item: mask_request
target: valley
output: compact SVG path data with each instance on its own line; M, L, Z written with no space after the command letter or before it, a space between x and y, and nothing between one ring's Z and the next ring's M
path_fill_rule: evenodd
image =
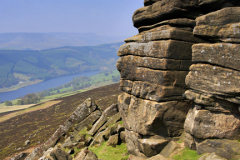
M117 58L117 50L122 43L107 44L96 46L70 47L63 47L44 50L0 50L0 92L3 92L13 90L29 85L41 82L42 81L66 75L75 74L86 72L96 71L103 70L108 70L116 67L115 66Z

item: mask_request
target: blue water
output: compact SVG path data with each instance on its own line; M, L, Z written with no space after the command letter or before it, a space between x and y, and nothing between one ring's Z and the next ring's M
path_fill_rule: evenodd
M32 85L21 88L17 90L6 92L4 92L0 93L0 100L3 101L17 99L18 97L22 97L26 95L26 94L39 92L50 88L57 87L64 84L69 82L75 77L86 76L90 76L95 75L99 72L97 71L93 72L87 72L79 74L69 75L56 78L45 81Z

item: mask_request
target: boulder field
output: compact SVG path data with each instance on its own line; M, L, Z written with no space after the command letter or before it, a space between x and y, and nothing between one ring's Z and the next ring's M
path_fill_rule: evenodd
M151 158L162 155L166 158L171 154L165 154L164 148L168 147L173 148L174 144L174 138L184 134L184 142L186 146L197 151L198 154L209 153L205 157L210 157L219 156L228 159L240 159L240 113L240 68L239 64L240 48L240 6L240 1L232 0L144 0L144 7L135 11L132 17L134 27L138 28L139 34L126 39L124 44L119 48L117 66L121 76L120 85L120 89L125 92L118 97L118 106L125 128L127 148L131 155L129 159L142 159Z
M11 160L74 160L98 160L97 155L90 150L89 147L95 147L100 146L103 142L107 141L107 145L115 147L115 146L125 142L125 133L124 128L118 108L117 104L113 104L105 109L106 110L101 110L97 105L90 97L77 107L77 108L65 122L64 124L59 126L59 127L51 137L44 143L38 147L34 149L31 153L21 153L16 156L11 158Z

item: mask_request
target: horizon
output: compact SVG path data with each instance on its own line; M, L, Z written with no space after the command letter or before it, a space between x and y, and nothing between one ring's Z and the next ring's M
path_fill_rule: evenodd
M99 36L113 37L122 36L129 36L134 35L138 33L137 29L133 27L132 21L131 17L135 10L141 7L143 7L143 3L136 0L129 1L125 0L120 1L105 1L107 0L99 1L95 0L83 1L71 0L67 1L63 0L47 0L49 1L37 0L33 1L29 0L11 0L7 1L0 1L0 14L5 15L0 17L2 24L0 27L0 34L7 33L77 33L82 34L87 33L91 33L95 34Z

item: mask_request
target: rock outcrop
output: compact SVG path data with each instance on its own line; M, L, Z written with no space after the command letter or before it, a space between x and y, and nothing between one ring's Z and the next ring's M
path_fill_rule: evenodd
M194 20L201 13L198 7L198 1L182 1L178 0L170 1L157 1L144 0L145 7L137 10L133 15L133 20L134 26L138 28L139 34L125 40L126 44L122 45L117 53L120 58L117 62L117 67L121 75L120 85L120 89L125 92L118 97L118 105L124 124L126 131L126 140L129 153L136 156L147 157L151 157L160 153L164 147L168 144L172 137L179 136L183 131L184 122L188 111L192 105L191 101L185 99L182 95L186 90L185 78L192 63L192 45L196 43L201 43L206 41L193 35L193 29L196 24Z
M12 159L19 160L23 159L28 160L36 160L38 159L43 160L47 159L52 160L73 160L71 159L80 160L86 160L95 159L97 160L97 156L93 152L86 147L90 146L99 145L103 142L108 141L109 145L114 146L123 142L125 142L125 136L123 124L121 120L121 117L118 111L118 105L114 104L108 107L103 111L100 110L97 105L93 102L91 98L88 98L80 105L77 108L67 120L66 120L64 124L59 127L49 140L35 149L34 151L27 155L26 153L18 155ZM71 157L74 153L75 158ZM76 152L79 151L79 153Z
M120 85L120 89L125 92L118 97L118 106L125 126L126 140L129 153L135 156L146 158L159 154L172 138L180 135L185 129L185 145L196 150L200 154L208 152L214 152L218 155L228 159L235 158L239 158L238 149L240 145L238 141L240 138L240 95L240 85L239 81L240 77L239 55L240 31L240 6L240 2L236 0L229 1L225 0L144 0L145 7L139 9L135 11L132 18L134 26L139 30L139 34L125 40L126 43L121 46L118 52L119 59L117 62L117 67L121 75Z
M193 107L189 110L184 127L186 132L185 143L188 147L197 150L198 154L215 152L218 155L227 159L240 158L240 154L238 151L240 147L240 143L238 141L240 137L240 112L239 107L240 103L239 98L240 88L239 77L240 79L239 54L240 30L239 26L240 20L240 7L228 7L221 9L196 18L196 26L193 33L194 35L209 42L207 43L201 43L193 45L192 50L192 60L194 64L190 67L190 71L186 78L186 83L190 90L186 91L184 95L188 99L194 101Z

